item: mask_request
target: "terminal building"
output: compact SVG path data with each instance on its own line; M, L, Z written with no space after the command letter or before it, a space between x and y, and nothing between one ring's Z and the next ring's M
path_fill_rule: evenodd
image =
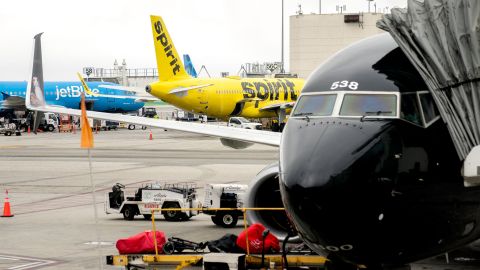
M325 60L340 50L357 41L376 34L382 33L384 31L376 27L376 22L382 17L383 13L363 13L349 14L341 13L339 14L299 14L290 16L290 36L289 40L290 54L290 72L296 74L301 78L307 78L309 74Z

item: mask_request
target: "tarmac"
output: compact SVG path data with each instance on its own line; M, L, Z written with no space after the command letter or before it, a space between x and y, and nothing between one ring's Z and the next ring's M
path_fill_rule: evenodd
M4 196L7 189L14 218L0 218L0 269L120 269L105 264L105 256L119 254L114 245L117 240L151 229L151 222L138 215L133 221L125 221L121 215L106 215L104 209L104 196L116 182L127 185L126 193L132 192L143 184L156 181L169 182L188 181L195 182L199 188L199 198L203 200L203 186L207 183L235 183L248 184L263 167L278 160L278 148L254 144L248 149L238 150L225 147L215 138L159 129L152 129L153 140L149 140L150 130L130 130L123 129L116 131L103 131L94 135L95 146L91 151L91 173L88 150L80 148L80 134L54 133L24 134L20 136L0 137L0 196ZM209 216L201 214L183 222L167 222L160 215L156 222L157 229L164 231L167 237L173 236L199 242L217 239L227 233L240 233L244 222L240 221L235 229L224 229L213 224ZM95 202L98 216L95 220L91 181L96 185Z
M132 193L143 184L158 181L172 183L182 181L195 182L199 188L199 200L203 200L203 186L207 183L233 183L248 184L262 168L278 160L278 148L254 144L248 149L238 150L223 146L217 138L152 128L153 140L149 140L150 130L133 130L121 129L117 131L103 131L94 135L95 147L90 151L91 161L91 173L88 151L80 148L80 133L54 133L24 134L20 136L0 136L0 197L8 190L13 217L0 219L0 269L20 270L37 269L75 270L80 269L122 269L106 265L105 256L118 254L115 244L117 240L151 229L151 221L144 220L142 216L138 216L132 221L127 221L119 214L106 215L104 209L104 197L115 183L126 184L126 193ZM201 214L183 222L167 222L160 215L156 220L156 227L170 237L174 236L197 242L215 240L227 233L238 234L244 227L241 219L236 228L228 229L220 228L211 222L210 216ZM441 270L450 269L467 270L478 269L478 264L466 266L461 262L446 265L443 256L412 264L413 270ZM95 186L95 199L93 198L91 180ZM96 205L98 217L96 219L93 205ZM4 212L1 202L0 213Z

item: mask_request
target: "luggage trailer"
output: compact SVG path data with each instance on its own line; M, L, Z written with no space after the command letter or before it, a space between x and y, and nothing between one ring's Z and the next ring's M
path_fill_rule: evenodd
M273 269L281 269L282 265L286 265L282 254L265 254L263 261L261 255L257 254L254 255L249 253L248 244L246 254L228 253L205 253L201 252L189 253L182 253L165 255L160 253L156 244L155 234L156 230L155 221L155 212L168 211L201 211L203 208L191 208L189 209L175 208L164 209L158 208L156 209L151 209L151 218L155 247L155 254L138 254L108 255L106 258L107 265L124 267L128 270L141 269L160 269L167 266L174 266L177 270L192 266L201 266L204 270L223 269L236 270L257 269L263 266ZM327 258L321 256L298 252L285 255L289 267L323 268ZM241 211L246 219L246 211L284 211L284 208L211 208L208 210L217 211ZM243 229L247 229L247 225L245 221ZM248 234L246 240L248 242Z

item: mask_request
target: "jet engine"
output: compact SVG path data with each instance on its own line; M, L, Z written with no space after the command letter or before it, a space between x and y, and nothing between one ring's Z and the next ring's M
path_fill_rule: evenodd
M277 208L284 207L281 197L279 185L279 164L276 162L266 167L258 173L249 186L249 190L246 202L246 207L263 208ZM271 210L273 211L263 210L256 211L252 210L247 212L247 219L249 224L260 223L263 225L282 241L284 240L289 232L294 236L289 238L289 241L298 241L299 239L289 220L285 211Z
M234 149L244 149L249 147L253 145L253 143L241 141L224 138L220 138L222 145L233 148Z

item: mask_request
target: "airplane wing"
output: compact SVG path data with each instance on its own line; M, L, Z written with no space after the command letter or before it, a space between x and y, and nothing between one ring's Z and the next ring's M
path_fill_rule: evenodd
M207 84L203 85L200 85L188 87L184 87L176 88L170 91L169 94L175 94L185 92L190 90L202 88L214 85L212 84Z
M164 120L134 116L88 111L87 116L93 118L115 121L162 128L218 137L221 138L247 142L257 143L274 146L279 146L281 137L281 133L265 131L244 129L230 127L168 120ZM56 107L47 105L45 102L43 84L43 74L41 50L41 33L34 37L35 42L33 68L32 77L28 85L25 103L28 109L40 112L51 112L79 116L81 115L81 110Z
M279 109L283 109L292 108L295 104L295 102L288 102L286 103L282 103L270 104L263 107L258 110L262 111L275 111Z
M280 143L281 133L265 131L245 129L205 124L169 120L165 120L125 115L91 111L87 111L87 116L91 118L136 124L141 125L181 131L217 137L240 141L256 143L274 146L279 146ZM35 106L29 105L28 109L36 111L49 112L79 116L82 114L80 110L57 107L45 105L41 106Z

